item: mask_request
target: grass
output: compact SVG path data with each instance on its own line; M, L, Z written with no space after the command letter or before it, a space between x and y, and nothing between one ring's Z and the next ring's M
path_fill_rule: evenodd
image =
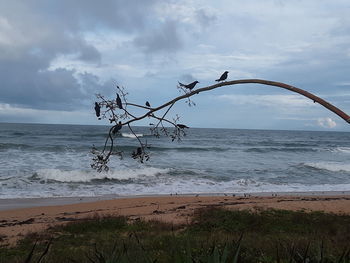
M248 211L231 211L215 208L196 210L193 222L188 225L179 226L153 221L149 222L139 221L128 223L127 218L119 217L94 218L81 222L77 222L53 228L43 234L33 234L25 238L15 248L0 248L0 262L100 262L233 262L336 262L342 263L350 261L350 216L342 215L328 214L317 212L309 213L280 210Z

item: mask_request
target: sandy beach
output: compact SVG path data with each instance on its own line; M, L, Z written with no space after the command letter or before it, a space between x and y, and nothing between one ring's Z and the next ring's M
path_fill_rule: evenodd
M96 198L66 198L6 200L0 200L0 245L13 245L25 235L32 232L43 231L51 226L59 224L63 224L97 216L126 216L131 220L157 220L179 224L185 224L191 221L193 214L196 209L207 207L223 207L229 209L266 209L271 208L293 210L314 211L320 211L341 214L350 214L350 193L326 193L298 194L283 194L285 195L273 194L236 196L228 195L219 195L211 196L193 195L181 196L177 195L169 196L135 197L113 199L111 200L99 200Z

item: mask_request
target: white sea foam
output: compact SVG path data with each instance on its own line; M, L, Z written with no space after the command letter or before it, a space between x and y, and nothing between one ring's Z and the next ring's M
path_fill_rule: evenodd
M350 153L350 147L339 147L335 148L335 151L345 153Z
M93 180L101 180L106 179L113 180L124 180L142 178L147 177L151 177L155 176L169 172L170 169L162 169L151 167L139 169L131 169L115 170L106 172L84 171L77 170L67 171L62 170L58 169L41 169L36 172L36 178L43 180L52 180L60 182L90 182Z
M350 172L350 163L331 162L319 162L317 163L306 163L303 165L314 168L326 170L334 172Z
M164 175L170 169L161 169L149 167L144 169L126 170L115 171L107 173L92 173L77 171L68 172L55 169L47 169L38 171L37 176L41 181L30 181L30 188L28 188L28 182L23 181L13 180L13 186L16 186L16 192L13 187L9 187L12 182L7 182L7 187L2 189L0 193L0 198L14 198L19 197L23 198L34 197L94 196L113 195L127 196L138 195L179 194L202 193L250 193L273 192L301 192L336 191L348 191L350 188L350 184L311 184L293 183L279 183L279 184L244 178L239 178L228 181L214 181L210 179L198 178L189 178L169 176L169 174ZM127 179L132 179L125 183L90 183L95 179L105 179L105 178L122 180ZM49 180L54 180L58 183L48 183ZM165 176L157 177L160 173ZM146 179L141 181L138 180L144 178ZM17 189L18 185L23 185L21 186Z
M295 183L291 184L276 184L252 181L247 184L242 184L242 179L234 180L226 182L216 182L206 179L195 180L175 179L173 178L167 181L163 181L153 184L139 184L135 183L121 184L99 184L98 187L94 184L78 184L73 189L66 184L38 184L37 191L29 191L24 188L20 189L15 193L12 191L3 191L0 195L1 198L12 198L19 197L26 198L30 197L81 196L99 196L115 194L121 196L144 195L154 195L163 194L167 195L176 193L180 194L201 193L209 194L212 193L237 193L235 194L250 193L277 192L310 192L333 191L348 191L350 188L350 184L327 184L307 185Z
M252 185L256 183L254 180L243 178L245 179L240 179L236 181L232 181L239 185L244 186Z
M135 135L131 133L122 133L122 137L129 138L136 138L137 135L137 137L143 137L143 134L139 133L138 134L137 132L135 137Z
M107 173L98 173L90 168L91 159L90 148L93 144L98 148L103 146L106 127L99 126L84 128L80 126L24 125L2 124L0 128L0 143L10 146L0 151L0 198L11 197L88 196L95 196L115 194L125 196L136 195L182 193L218 193L229 192L236 193L267 192L342 191L350 189L350 147L344 134L330 133L331 138L335 137L334 141L329 141L325 133L311 132L306 133L283 131L267 131L213 130L199 129L191 130L181 144L171 143L165 135L158 138L149 135L149 128L137 128L138 136L147 137L149 144L155 146L150 149L152 156L146 167L130 157L137 141L131 131L123 130L118 146L124 151L124 160L112 156L109 164L111 171ZM168 169L156 169L148 166L170 168ZM27 131L21 135L17 132L23 130ZM26 144L30 147L21 147Z

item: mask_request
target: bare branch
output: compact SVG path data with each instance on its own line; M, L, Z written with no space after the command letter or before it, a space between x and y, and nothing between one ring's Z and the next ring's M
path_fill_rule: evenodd
M317 96L306 91L284 83L260 79L240 79L242 80L225 81L205 87L196 89L187 89L180 85L177 86L180 92L185 93L157 107L149 107L134 103L128 102L127 97L128 94L124 88L116 87L123 101L123 107L118 107L116 100L107 100L101 95L97 94L96 97L102 101L97 104L107 108L103 113L103 118L108 117L105 115L110 114L110 123L115 122L115 125L110 128L102 152L93 147L92 153L96 156L93 159L94 163L90 166L99 171L108 170L108 162L111 155L118 155L122 158L122 152L114 152L115 145L113 136L116 128L120 129L124 126L128 126L129 129L138 141L140 146L132 154L133 158L138 159L142 162L149 159L149 155L145 150L147 147L147 142L143 143L137 134L132 129L131 124L146 118L152 118L157 121L157 125L151 124L151 133L159 138L160 135L158 129L161 124L160 130L166 136L170 137L173 141L176 139L180 140L186 134L184 129L188 128L186 125L177 123L180 118L176 115L172 122L166 117L176 102L187 98L186 103L190 106L196 105L191 99L191 97L200 93L213 90L221 87L230 86L241 84L259 84L278 87L300 94L320 104L336 114L350 124L350 116L335 106ZM142 115L137 116L129 111L128 106L130 106L146 110ZM163 124L164 121L175 128L171 134ZM162 117L158 117L155 113L166 108L167 108ZM124 120L123 124L120 119Z

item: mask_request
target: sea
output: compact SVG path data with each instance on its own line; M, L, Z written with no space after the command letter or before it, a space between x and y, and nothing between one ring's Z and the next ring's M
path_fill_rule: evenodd
M0 123L0 199L47 197L75 197L82 196L91 197L111 195L118 196L188 194L233 194L283 192L340 191L350 191L350 132L263 130L219 129L190 128L186 130L186 136L179 142L165 136L156 137L152 135L148 127L134 127L136 134L149 145L150 160L144 163L139 162L131 157L131 152L138 147L138 140L125 126L115 138L115 142L119 150L123 152L123 159L112 155L109 172L97 172L91 168L92 158L91 150L93 146L99 148L103 147L109 128L108 126L62 125L34 124L14 124Z

